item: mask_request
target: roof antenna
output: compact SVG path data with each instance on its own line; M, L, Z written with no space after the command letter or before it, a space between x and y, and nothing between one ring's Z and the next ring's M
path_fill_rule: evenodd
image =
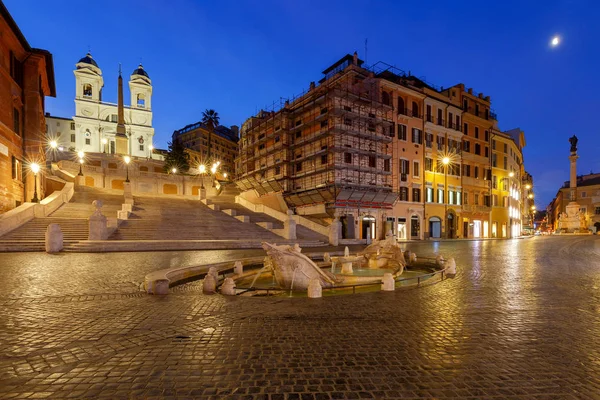
M120 77L122 72L121 63L119 63L119 64L119 75Z

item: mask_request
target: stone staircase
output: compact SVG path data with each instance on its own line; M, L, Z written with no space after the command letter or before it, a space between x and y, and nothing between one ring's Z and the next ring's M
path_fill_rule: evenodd
M283 222L277 219L262 213L256 213L234 202L236 196L240 194L240 190L233 184L225 185L219 196L210 197L208 203L217 205L222 212L227 212L232 209L238 215L245 215L249 216L249 222L256 224L267 229L283 229ZM328 238L303 226L297 224L296 231L298 240L303 241L321 241L324 245L328 244Z
M123 195L109 194L101 190L90 188L78 188L70 202L62 206L48 217L34 218L18 228L0 237L0 252L35 251L45 251L45 234L47 226L52 223L59 224L63 233L64 244L66 249L80 241L88 239L89 228L87 218L95 211L91 203L95 200L102 200L104 204L102 211L108 217L116 217L116 210L121 208L123 200Z

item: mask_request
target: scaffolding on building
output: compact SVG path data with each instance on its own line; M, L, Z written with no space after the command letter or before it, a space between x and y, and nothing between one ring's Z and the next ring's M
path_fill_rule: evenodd
M370 70L360 67L361 61L348 55L323 72L325 76L317 85L311 83L309 90L288 100L281 100L277 109L263 110L243 124L236 184L243 190L255 189L261 195L281 191L289 206L295 208L318 205L323 205L322 211L332 215L335 208L391 208L397 197L392 188L392 143L394 132L394 123L391 117L392 105L382 102L378 81Z

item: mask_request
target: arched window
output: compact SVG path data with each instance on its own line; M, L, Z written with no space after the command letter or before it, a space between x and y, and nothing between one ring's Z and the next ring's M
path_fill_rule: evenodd
M137 106L140 108L145 108L145 95L140 93L140 94L137 95Z
M385 105L390 105L390 97L388 93L384 91L382 93L382 103Z
M92 97L92 85L90 84L84 84L83 89L83 97Z
M405 104L403 98L399 96L398 97L398 101L397 99L398 105L398 113L401 114L406 114L405 108Z
M412 115L415 117L419 117L419 108L417 103L416 102L412 102Z

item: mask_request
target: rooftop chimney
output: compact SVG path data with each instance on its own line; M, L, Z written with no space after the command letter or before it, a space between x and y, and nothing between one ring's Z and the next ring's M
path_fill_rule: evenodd
M356 65L358 64L358 56L356 50L353 55L353 64Z

